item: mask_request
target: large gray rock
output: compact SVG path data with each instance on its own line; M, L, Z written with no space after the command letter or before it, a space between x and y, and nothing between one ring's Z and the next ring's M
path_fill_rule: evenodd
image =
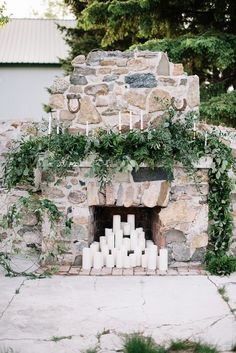
M85 76L90 75L95 75L96 73L96 69L86 66L79 66L81 67L76 67L73 72L73 75L81 75Z
M132 74L125 76L125 83L130 85L130 88L152 88L157 86L157 82L155 76L151 73L144 73L142 74Z
M70 80L71 84L76 85L86 85L88 82L85 76L84 75L80 75L76 73L72 73L71 77L70 75Z
M188 246L184 243L174 243L173 246L173 256L176 261L189 261L190 259L190 247Z
M159 63L157 69L157 74L159 75L168 76L170 74L169 61L167 55L164 53L163 52Z
M90 98L91 97L85 97L81 99L81 102L79 116L79 122L85 125L88 120L88 123L98 123L102 120L101 119L100 115Z
M58 78L54 80L53 84L50 88L50 90L52 94L64 93L68 88L70 84L69 83L66 79L62 78Z

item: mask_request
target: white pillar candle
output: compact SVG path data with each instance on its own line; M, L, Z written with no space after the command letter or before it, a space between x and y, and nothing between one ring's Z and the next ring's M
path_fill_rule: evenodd
M127 223L130 224L130 231L133 232L131 231L135 230L135 215L133 214L128 214L127 217Z
M168 250L165 248L159 250L159 270L162 271L167 271L168 267Z
M102 245L101 250L101 251L103 258L103 265L105 265L106 261L106 257L109 253L108 245L106 244L107 245Z
M160 256L157 256L157 267L159 270L160 264Z
M121 132L122 123L121 122L121 113L119 110L119 132Z
M103 256L101 252L95 252L94 255L93 261L93 265L94 269L101 269L103 265Z
M134 253L129 255L130 261L130 267L136 267L136 256Z
M113 215L113 233L117 233L115 232L121 229L121 216L119 215Z
M114 238L114 234L112 233L113 234L109 234L107 237L107 243L109 250L112 250L113 249L115 245Z
M145 239L144 239L140 238L142 239L138 239L138 247L142 249L140 250L145 250Z
M89 134L89 129L88 120L86 123L86 136L90 135Z
M106 243L107 241L105 236L100 236L99 240L100 244L100 247L101 249L102 245L106 245Z
M114 247L111 251L111 253L114 257L114 262L116 262L117 253L117 249L115 248Z
M99 242L93 242L90 246L90 248L93 255L96 251L99 251L99 244L100 246Z
M143 268L147 268L147 254L143 254L141 260L141 265Z
M112 228L105 228L105 236L108 237L106 236L113 233L113 232Z
M131 227L130 229L130 225L131 224L127 223L125 224L124 225L124 229L123 233L124 231L124 236L130 235Z
M124 268L130 268L130 260L129 256L125 256L123 259L123 264Z
M126 251L130 251L130 238L123 238L122 245L124 245L124 247L128 250Z
M108 254L106 257L106 267L111 268L115 267L114 266L114 256L112 254Z
M139 233L138 231L138 239L140 240L144 239L145 241L145 232L144 231L140 231Z
M141 249L137 247L134 251L134 252L136 259L136 266L141 266L141 261L142 253Z
M123 230L119 229L121 230L117 230L115 234L115 248L120 249L122 245L123 237Z
M146 248L152 247L154 244L152 240L146 240Z
M151 270L155 270L157 266L157 257L155 253L155 252L150 251L148 252L147 261L147 268Z
M132 114L132 111L130 111L130 130L134 129L133 128Z
M207 145L208 134L206 130L205 135L205 140L204 145L206 149Z
M83 248L82 253L82 269L86 270L90 270L92 266L92 256L91 249L89 248Z
M121 268L123 267L123 263L124 253L122 250L118 250L116 255L116 259L115 263L117 268Z
M153 245L148 248L148 254L147 258L148 256L147 265L148 269L153 270L155 270L157 267L157 246L153 244Z
M48 133L50 136L52 129L52 116L50 113L48 123Z
M136 234L131 234L130 239L130 246L131 250L136 250L134 249L138 247L138 238Z
M140 129L142 132L143 128L143 112L141 109L141 116L140 120L141 118L140 123Z
M122 250L123 255L126 256L127 256L128 251L126 245L122 244L122 246L120 250L121 252Z
M143 227L139 227L135 229L138 234L142 232L143 232Z

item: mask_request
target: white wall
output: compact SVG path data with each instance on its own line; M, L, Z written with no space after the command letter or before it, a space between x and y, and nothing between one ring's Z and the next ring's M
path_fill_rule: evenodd
M43 110L43 104L48 104L49 96L46 88L51 86L55 77L64 75L62 71L59 67L33 67L7 66L9 67L0 66L0 121L14 120L27 121L39 121L47 115Z

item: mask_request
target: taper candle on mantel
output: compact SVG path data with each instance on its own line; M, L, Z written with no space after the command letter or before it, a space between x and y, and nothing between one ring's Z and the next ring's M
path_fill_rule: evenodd
M132 111L130 111L130 130L133 130L133 122Z
M121 133L122 126L121 113L119 110L119 133Z
M52 131L52 113L50 113L48 123L48 135L50 135Z
M140 124L140 130L143 131L143 111L141 110Z
M89 125L87 120L86 125L86 136L90 135L89 134Z

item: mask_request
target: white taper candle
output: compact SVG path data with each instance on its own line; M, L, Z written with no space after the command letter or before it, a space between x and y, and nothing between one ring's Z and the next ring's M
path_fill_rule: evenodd
M133 128L132 115L132 111L130 111L130 130L134 129Z

